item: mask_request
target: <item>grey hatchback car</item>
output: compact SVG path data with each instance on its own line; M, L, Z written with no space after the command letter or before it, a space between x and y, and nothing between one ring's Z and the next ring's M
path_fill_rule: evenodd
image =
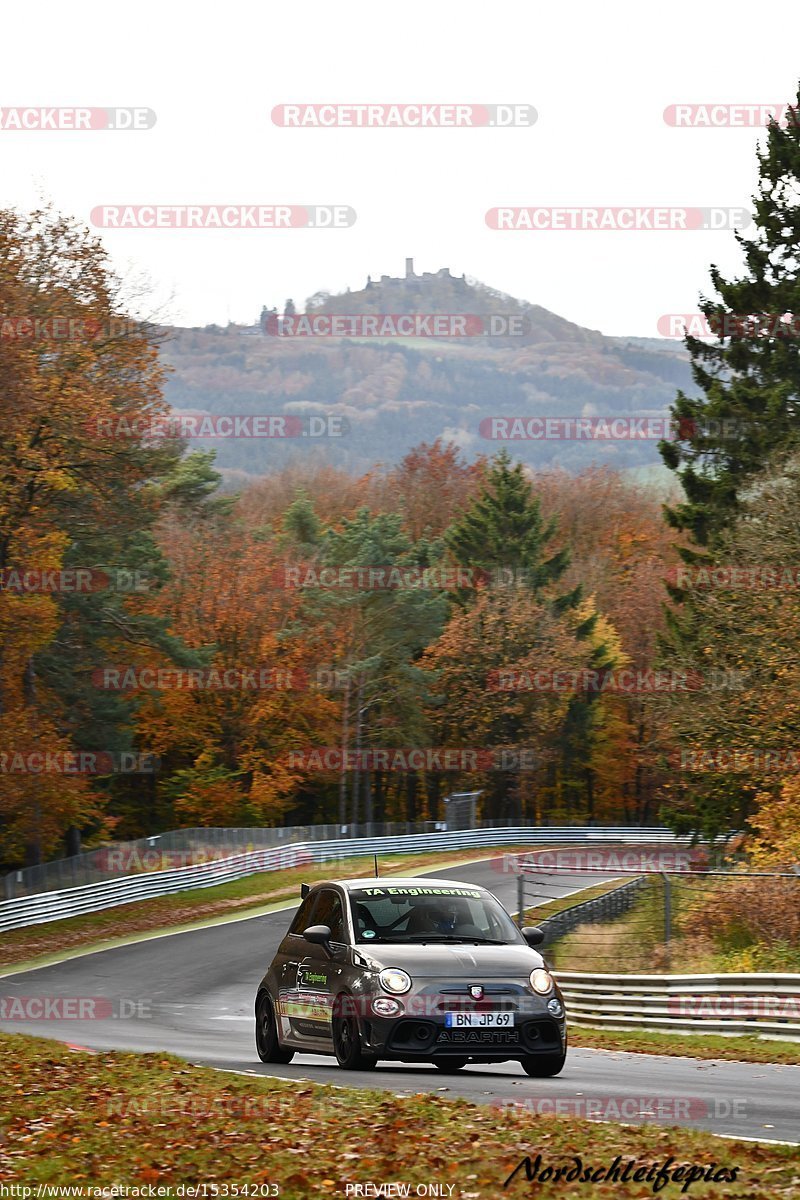
M454 1072L467 1064L517 1060L530 1076L552 1076L563 1069L567 1046L564 998L537 949L545 935L536 927L519 930L498 900L484 888L447 879L387 877L326 882L303 888L304 898L256 994L256 1047L262 1062L289 1063L296 1052L334 1055L343 1069L369 1069L379 1060L432 1063L443 1072Z

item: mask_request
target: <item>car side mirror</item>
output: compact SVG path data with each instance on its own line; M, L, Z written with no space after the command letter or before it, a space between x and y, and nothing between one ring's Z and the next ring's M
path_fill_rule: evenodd
M326 925L321 924L319 925L309 926L303 933L303 937L309 942L317 945L326 946L330 943L331 937L331 929Z
M545 939L545 931L539 927L533 926L524 927L521 931L525 940L530 947L534 947L542 944Z

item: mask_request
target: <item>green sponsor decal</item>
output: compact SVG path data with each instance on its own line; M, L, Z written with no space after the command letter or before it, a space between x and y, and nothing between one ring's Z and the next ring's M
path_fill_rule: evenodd
M298 969L298 974L297 978L298 986L303 987L309 985L319 985L326 987L328 983L328 975L324 972L311 970L301 965Z

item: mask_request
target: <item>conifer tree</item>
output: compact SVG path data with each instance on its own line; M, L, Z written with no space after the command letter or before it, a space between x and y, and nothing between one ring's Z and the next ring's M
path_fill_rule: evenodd
M490 466L480 492L461 518L452 525L445 535L445 544L459 565L478 571L486 571L497 581L522 581L537 595L560 578L569 565L569 550L565 547L546 558L547 546L556 531L556 521L544 521L539 501L525 477L521 463L512 466L509 453L503 449ZM573 607L580 599L579 587L556 602L560 609Z
M691 398L680 392L672 409L676 427L674 439L660 443L665 465L679 474L687 500L666 512L672 526L690 532L696 543L710 548L735 515L743 489L777 454L798 441L800 430L800 339L797 322L800 318L800 89L796 108L789 110L787 127L770 122L765 145L757 153L760 175L757 194L753 197L755 229L753 235L734 234L745 256L745 272L738 278L726 279L713 264L709 274L718 298L701 298L700 307L717 338L712 343L687 335L694 380L702 394Z

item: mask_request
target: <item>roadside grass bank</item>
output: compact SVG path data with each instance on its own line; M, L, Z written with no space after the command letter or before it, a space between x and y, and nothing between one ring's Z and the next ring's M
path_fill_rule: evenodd
M780 1063L800 1065L800 1043L762 1038L754 1036L672 1033L603 1030L569 1024L569 1046L646 1054L758 1063Z
M548 949L549 959L557 969L606 973L647 973L681 970L675 963L685 957L677 948L677 930L673 928L674 937L667 952L664 936L664 905L663 886L659 880L651 880L627 912L609 920L583 923L556 941ZM679 889L673 883L673 927L677 924L680 902L676 894ZM698 969L693 966L686 970Z
M735 895L725 893L711 881L673 877L671 888L671 936L668 944L665 937L664 882L653 877L628 912L607 921L581 924L548 947L548 958L557 969L606 973L674 973L800 972L800 945L778 935L759 934L758 921L752 919L751 906L743 903L737 912ZM697 917L701 908L711 913L716 905L726 905L730 916L713 935L704 931ZM800 907L800 880L797 885L796 902ZM588 891L580 894L580 899L591 897Z
M0 968L35 964L73 950L99 946L138 934L165 931L197 922L237 915L298 898L301 883L334 878L353 878L374 873L373 856L363 856L257 873L236 881L119 906L96 913L30 926L0 934ZM537 847L474 847L461 851L387 855L378 855L379 874L426 872L437 866L451 867L481 859L526 852Z
M84 1052L24 1035L0 1035L0 1079L7 1102L0 1116L0 1183L32 1186L45 1185L107 1190L123 1185L166 1189L160 1195L179 1196L178 1187L205 1183L207 1196L279 1196L284 1200L323 1196L347 1197L347 1184L407 1184L413 1196L419 1184L442 1189L430 1194L462 1200L531 1195L578 1200L588 1196L641 1196L654 1194L653 1183L528 1181L523 1168L502 1187L526 1156L542 1167L573 1166L577 1156L583 1168L608 1169L617 1157L642 1169L666 1164L680 1175L657 1191L661 1199L749 1197L753 1200L796 1196L800 1178L800 1149L718 1138L708 1132L648 1124L637 1126L540 1115L526 1109L474 1104L423 1093L403 1095L284 1081L261 1076L235 1076L191 1066L174 1056ZM717 1181L684 1183L689 1166L726 1173ZM550 1080L528 1081L527 1098L545 1097Z
M525 924L535 924L564 910L606 894L617 889L626 880L622 879L615 879L610 881L597 884L565 896L549 900L542 904L526 908L524 914Z

